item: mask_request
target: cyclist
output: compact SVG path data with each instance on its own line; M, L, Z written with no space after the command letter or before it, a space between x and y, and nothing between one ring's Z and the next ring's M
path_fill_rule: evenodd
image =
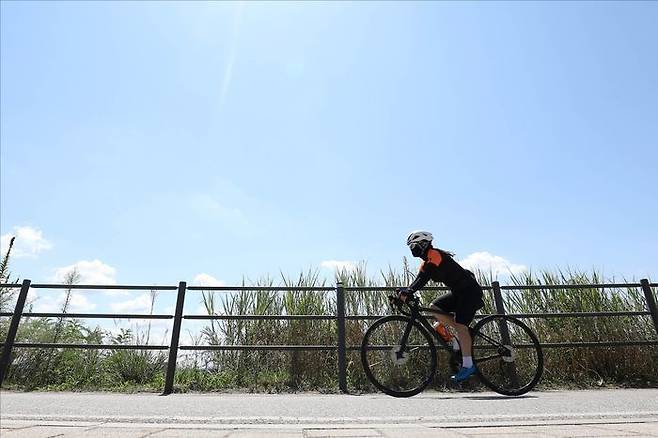
M454 382L461 382L469 378L476 370L472 360L472 341L468 326L472 321L477 310L484 306L482 289L476 280L474 274L460 266L453 258L453 253L432 246L433 235L426 231L414 231L407 237L407 244L413 256L423 260L416 278L408 287L399 289L398 294L403 301L427 284L430 279L436 282L441 282L451 290L433 301L430 307L435 308L444 313L435 313L434 318L440 323L454 327L457 332L462 351L462 366L456 375L451 377Z

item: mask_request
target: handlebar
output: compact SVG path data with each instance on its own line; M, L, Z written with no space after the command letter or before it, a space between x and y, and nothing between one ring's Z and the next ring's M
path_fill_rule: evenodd
M413 295L408 295L406 301L404 301L397 296L397 294L393 294L388 296L389 302L392 307L397 308L398 311L403 314L408 316L411 314L404 310L405 305L411 309L417 309L419 306L419 298Z

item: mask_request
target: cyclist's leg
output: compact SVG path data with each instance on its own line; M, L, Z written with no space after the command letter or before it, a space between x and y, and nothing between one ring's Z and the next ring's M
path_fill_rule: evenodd
M472 356L472 341L469 326L456 322L452 322L457 332L459 339L460 346L463 356Z
M461 350L463 355L471 356L472 342L469 325L472 320L475 313L475 309L469 316L469 312L459 312L458 316L454 316L446 312L445 309L439 307L432 303L429 307L437 310L437 313L431 313L436 320L441 322L454 328L457 332ZM456 319L463 320L466 324L461 323Z
M447 325L453 327L455 326L454 315L448 312L441 308L440 308L433 304L432 303L429 307L436 310L436 312L433 312L432 315L434 319Z
M454 327L455 323L453 314L457 307L457 300L452 292L447 292L436 299L431 303L430 308L438 310L437 312L432 314L436 320L446 325Z
M473 321L475 314L479 307L477 303L470 300L460 300L455 313L455 325L459 338L463 356L472 357L472 339L470 333L469 324Z

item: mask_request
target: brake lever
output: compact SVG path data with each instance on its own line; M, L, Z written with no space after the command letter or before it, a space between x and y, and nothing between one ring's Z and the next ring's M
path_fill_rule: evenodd
M388 297L390 306L396 308L397 308L398 312L402 313L402 302L398 296L396 295L389 295Z

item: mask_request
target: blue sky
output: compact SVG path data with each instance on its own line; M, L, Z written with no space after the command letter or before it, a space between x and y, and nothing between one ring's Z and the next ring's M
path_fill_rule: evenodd
M202 275L229 284L281 272L292 276L315 266L331 277L330 263L366 261L373 276L389 264L399 267L408 231L421 228L432 231L439 246L456 251L460 260L513 268L598 268L611 278L658 278L658 183L658 55L658 4L650 2L459 3L271 3L3 2L1 6L1 231L4 248L10 235L21 235L12 264L13 274L39 282L60 280L65 271L76 264L89 281L129 284L173 284L182 279L192 283Z

